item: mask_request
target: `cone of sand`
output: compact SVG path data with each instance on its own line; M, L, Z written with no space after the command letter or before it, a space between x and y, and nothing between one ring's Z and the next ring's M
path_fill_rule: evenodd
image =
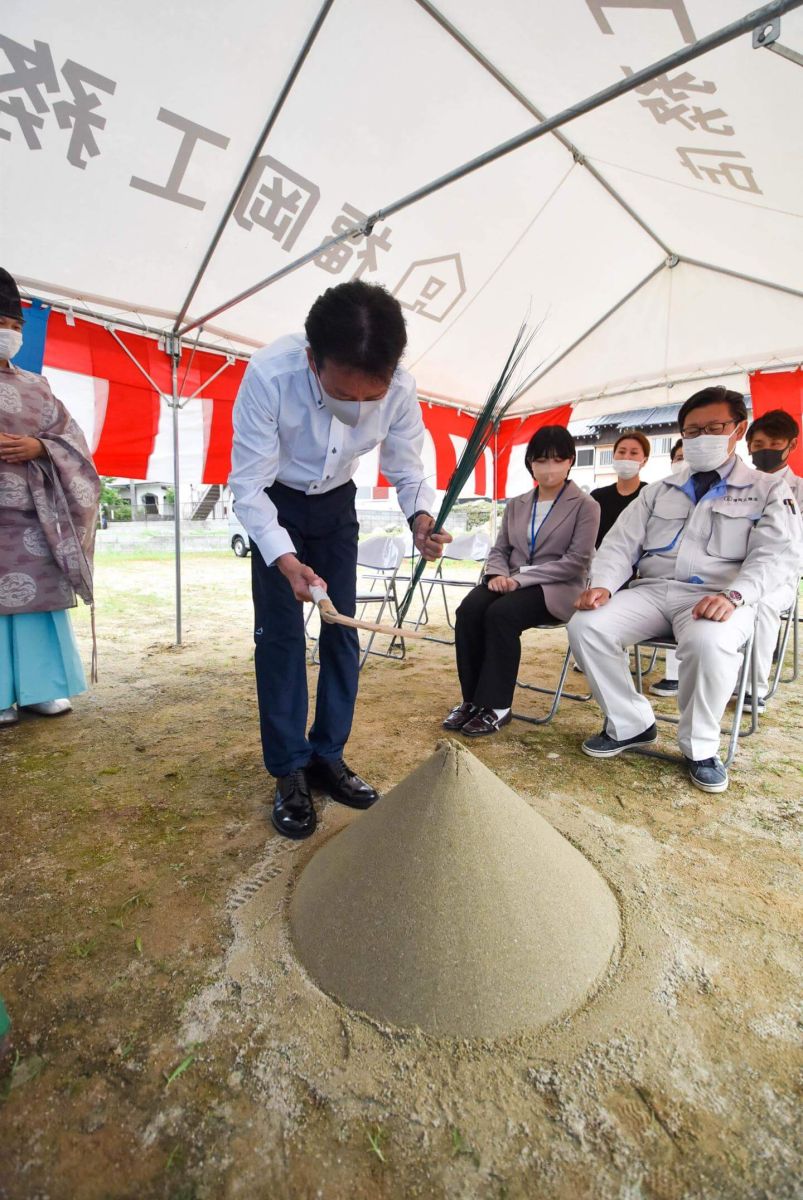
M300 876L290 906L291 933L298 956L318 986L343 1003L382 1022L456 1037L495 1037L542 1026L578 1008L604 976L621 934L617 902L606 882L586 858L475 757L456 743L444 742L428 760L316 853Z

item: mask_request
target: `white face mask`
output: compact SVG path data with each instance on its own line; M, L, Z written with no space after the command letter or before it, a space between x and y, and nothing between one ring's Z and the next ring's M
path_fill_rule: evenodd
M348 427L353 428L358 425L362 413L363 403L358 401L345 401L332 397L323 389L317 371L313 370L313 372L323 405L332 416Z
M693 439L683 438L684 461L690 467L692 472L710 471L715 470L726 462L730 454L730 436L726 434L715 435L701 434Z
M347 426L353 428L357 426L361 418L362 403L358 401L344 401L331 397L321 388L322 402L329 412L338 420Z
M671 463L671 472L674 474L678 474L684 470L686 464L685 464L684 460L677 460Z
M4 328L0 328L0 360L12 360L20 350L23 340L21 332L13 329Z
M627 480L634 478L639 472L643 464L635 460L621 459L613 459L612 464L613 470L620 479Z
M544 463L530 462L530 468L535 481L539 486L550 488L561 485L567 477L565 466L559 464L554 460L548 460Z

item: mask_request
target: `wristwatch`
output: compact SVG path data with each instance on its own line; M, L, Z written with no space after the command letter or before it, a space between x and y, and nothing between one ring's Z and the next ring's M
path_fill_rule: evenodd
M733 590L723 590L719 593L724 596L728 601L736 607L741 607L744 603L744 598L740 592Z

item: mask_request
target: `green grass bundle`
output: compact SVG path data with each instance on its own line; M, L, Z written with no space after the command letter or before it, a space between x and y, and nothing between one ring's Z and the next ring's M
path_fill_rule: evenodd
M511 385L537 331L529 332L525 322L520 328L500 376L492 387L448 483L432 532L437 533L442 530L446 520L511 405L526 385L526 382L510 394ZM400 626L405 618L426 566L426 559L420 557L412 574L409 586L400 603L398 621Z

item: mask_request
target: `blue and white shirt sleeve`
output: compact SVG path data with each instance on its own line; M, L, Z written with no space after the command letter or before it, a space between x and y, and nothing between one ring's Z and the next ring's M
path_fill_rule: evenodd
M250 538L257 546L267 565L272 565L281 554L296 552L291 537L279 523L276 508L263 489L275 482L280 460L278 413L280 399L278 387L273 379L261 377L256 366L249 363L238 393L233 412L232 466L228 482L234 497L234 511Z
M418 511L426 511L433 515L436 497L434 490L425 479L422 454L425 440L425 429L414 381L410 384L380 448L380 470L396 489L399 504L408 520Z

